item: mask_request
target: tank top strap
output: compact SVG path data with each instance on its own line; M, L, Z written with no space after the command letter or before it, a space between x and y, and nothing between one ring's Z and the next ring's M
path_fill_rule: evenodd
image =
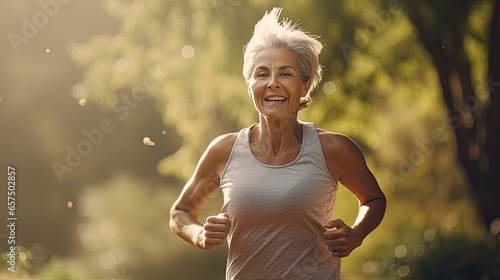
M300 160L311 160L317 164L322 170L326 172L332 181L334 182L333 178L330 173L327 167L325 158L319 135L317 128L315 124L311 122L301 122L304 128L303 132L305 135L304 151L302 156Z

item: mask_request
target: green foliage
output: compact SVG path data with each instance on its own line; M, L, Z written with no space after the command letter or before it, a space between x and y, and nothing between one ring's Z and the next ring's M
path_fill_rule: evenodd
M443 115L445 111L441 98L439 81L431 61L418 40L415 28L408 20L403 3L399 1L296 1L292 3L276 1L269 3L261 1L129 1L107 0L103 5L106 10L122 22L120 33L98 35L86 43L69 45L71 56L77 65L84 69L83 81L74 87L73 94L76 99L89 99L99 103L104 110L111 110L121 92L145 92L155 103L165 125L173 127L183 142L179 149L158 163L158 173L184 180L191 175L197 160L211 139L219 135L245 127L258 120L241 75L243 46L250 39L253 26L266 10L278 5L285 7L282 16L300 20L305 31L322 36L320 40L325 45L320 61L324 67L324 79L313 94L313 107L298 114L302 120L315 122L322 128L347 134L358 142L388 198L387 216L383 223L343 264L344 276L404 278L428 271L433 263L444 263L447 256L457 255L453 248L458 241L454 239L443 239L440 247L434 248L424 239L433 232L458 233L470 240L481 235L464 176L455 159L452 131ZM115 266L126 265L128 257L137 260L134 272L140 274L166 263L172 275L195 273L181 265L189 258L198 258L195 263L206 265L201 273L211 273L222 266L224 251L216 251L217 259L188 247L166 229L167 211L182 184L160 194L162 204L152 195L151 190L140 188L141 182L119 178L102 186L90 188L82 196L83 206L93 210L82 210L86 221L79 226L79 235L90 258L114 259ZM489 10L477 6L468 23L477 36L467 38L471 58L479 58L473 69L478 80L484 79L485 47L481 28L486 24L480 20ZM339 194L334 215L352 223L357 213L357 204L352 195L343 189ZM220 197L208 206L205 213L215 213L220 205ZM423 261L422 256L434 256L434 262ZM439 15L433 10L428 20L436 20ZM464 248L469 248L477 241L467 241Z
M251 108L241 76L241 63L233 63L240 60L227 59L227 54L230 50L231 41L225 28L225 23L214 17L213 10L202 1L155 1L135 2L107 1L105 7L114 15L123 19L122 32L113 36L105 35L96 37L86 44L74 45L71 54L76 63L86 69L83 83L76 88L84 88L82 95L75 92L76 98L84 98L99 101L104 108L112 106L118 91L125 88L143 87L147 92L148 96L154 99L162 113L165 124L174 127L185 143L177 152L159 164L159 171L163 174L170 174L186 179L194 168L195 160L211 139L227 130L228 126L242 126L251 122ZM250 105L241 107L227 106L231 104L245 104ZM152 76L155 83L149 84ZM241 50L242 42L237 48Z
M223 276L226 249L222 247L217 250L211 251L211 260L206 259L206 254L194 248L190 248L187 244L171 232L168 225L170 207L178 194L178 190L167 184L147 181L124 175L114 178L104 183L88 187L77 202L79 212L84 218L77 228L78 237L86 251L84 266L88 271L93 270L93 275L122 274L144 277L151 280L158 275L164 275L164 279L177 279L181 275L193 278L203 278L213 273L215 278ZM199 218L204 219L208 214L218 210L208 205ZM189 259L196 260L200 265L200 270L191 271ZM100 261L97 265L95 260Z
M497 279L500 266L500 246L499 241L489 236L483 239L472 239L462 236L450 236L452 237L439 238L433 241L425 244L423 254L413 260L413 267L416 268L409 279L417 279L421 280L430 279L455 279L459 280L476 279Z
M58 256L53 256L46 266L44 266L42 270L38 273L38 277L42 279L53 280L69 280L67 279L76 280L85 280L90 278L88 274L84 270L80 269L75 269L68 260L64 260L64 259Z
M14 279L16 278L9 278L13 275L16 277L25 277L29 275L29 272L32 267L32 262L29 257L30 253L29 249L23 246L15 246L15 251L10 250L10 245L6 247L6 251L1 252L0 262L1 261L0 279ZM14 252L15 254L15 259L14 266L8 261L12 261L11 255Z

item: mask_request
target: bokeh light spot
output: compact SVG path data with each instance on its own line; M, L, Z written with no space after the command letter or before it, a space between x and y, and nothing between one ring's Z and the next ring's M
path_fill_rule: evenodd
M378 263L374 261L366 261L362 266L362 271L367 274L371 274L376 272L378 267Z
M496 220L495 218L491 224L490 228L490 232L495 235L496 235L500 233L500 218L497 218Z
M336 91L336 86L332 81L331 83L330 81L323 84L323 90L325 94L329 95L333 95Z
M403 277L405 277L409 275L410 271L410 267L407 265L402 265L404 266L399 267L398 272L397 271L398 276Z
M77 232L83 245L88 251L95 252L99 249L100 245L100 237L95 227L87 223L80 223L77 228Z
M188 59L192 58L195 54L195 50L193 46L187 45L182 48L181 53L184 58Z
M104 252L99 255L99 263L103 269L109 270L113 270L116 266L117 262L116 263L116 259L112 253L108 252Z
M82 196L78 199L78 203L76 205L79 213L84 216L101 217L103 213L104 209L102 203L97 199L88 195L84 195L86 196Z
M407 253L407 249L405 245L400 245L396 247L394 251L394 254L396 258L401 258L405 257Z
M436 236L436 233L434 229L430 228L429 228L427 229L426 229L424 233L424 237L425 241L430 242L434 240Z

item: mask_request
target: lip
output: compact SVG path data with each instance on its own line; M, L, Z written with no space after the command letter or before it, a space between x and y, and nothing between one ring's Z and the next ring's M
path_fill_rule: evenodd
M280 104L285 102L289 99L285 97L280 95L271 95L266 97L265 96L264 101L265 101L269 103L278 103Z

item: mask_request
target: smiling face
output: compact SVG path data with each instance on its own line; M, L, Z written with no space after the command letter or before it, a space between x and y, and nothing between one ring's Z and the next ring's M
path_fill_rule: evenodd
M303 84L295 56L292 52L282 48L268 48L259 52L256 56L254 62L254 70L249 80L247 85L255 106L261 116L270 119L281 119L285 118L296 117L299 107L301 98L305 96L311 83L309 80L306 84Z

